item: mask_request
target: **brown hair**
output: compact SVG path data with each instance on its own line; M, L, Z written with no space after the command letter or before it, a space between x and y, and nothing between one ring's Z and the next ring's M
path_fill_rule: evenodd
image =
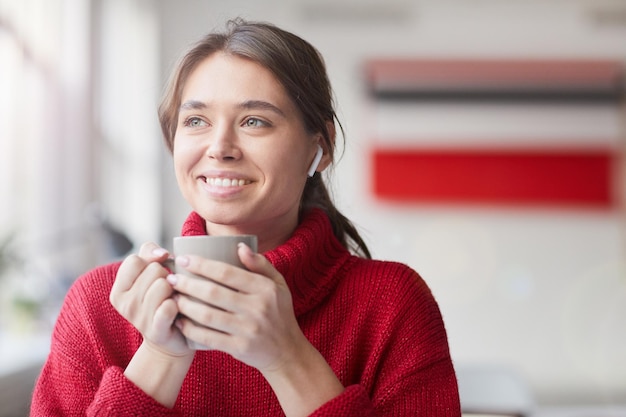
M240 19L228 21L226 33L210 33L197 43L182 57L168 83L158 111L161 127L167 147L172 152L183 88L189 76L199 63L212 54L219 51L245 58L260 64L272 72L300 111L306 130L310 133L321 133L323 145L330 158L334 158L335 142L334 129L329 130L327 124L337 122L343 134L343 129L337 118L333 105L333 93L322 56L313 46L299 37L268 23L250 22ZM334 205L321 175L317 173L308 179L304 189L300 210L301 214L314 207L322 208L330 218L334 233L341 243L355 253L370 259L370 253L365 243L352 223L338 211Z

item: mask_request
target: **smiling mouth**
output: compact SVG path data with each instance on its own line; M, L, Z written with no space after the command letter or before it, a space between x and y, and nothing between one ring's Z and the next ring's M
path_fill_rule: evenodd
M223 188L232 187L240 187L251 183L251 180L239 179L219 178L203 177L204 181L209 185L217 187L225 187Z

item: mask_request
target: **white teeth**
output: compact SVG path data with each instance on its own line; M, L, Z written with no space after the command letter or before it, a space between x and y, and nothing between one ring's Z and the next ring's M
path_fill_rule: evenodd
M242 179L237 179L217 178L206 178L206 183L212 186L223 187L232 187L243 186L249 183L249 181Z

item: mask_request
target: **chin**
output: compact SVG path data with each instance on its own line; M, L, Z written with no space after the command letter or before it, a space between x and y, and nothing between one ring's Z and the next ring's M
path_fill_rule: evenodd
M214 206L210 208L199 208L195 210L206 222L216 224L228 226L234 226L248 222L251 217L250 213L245 212L241 210L236 210L225 208L216 209Z

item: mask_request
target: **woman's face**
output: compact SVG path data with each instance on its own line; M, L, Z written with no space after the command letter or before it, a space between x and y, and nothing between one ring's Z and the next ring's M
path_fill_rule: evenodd
M282 86L269 70L249 60L216 52L200 63L187 80L182 95L173 152L176 177L183 196L206 221L209 234L249 233L258 235L261 252L276 246L289 237L297 225L300 199L307 177L307 171L314 157L320 136L306 132L300 114Z

